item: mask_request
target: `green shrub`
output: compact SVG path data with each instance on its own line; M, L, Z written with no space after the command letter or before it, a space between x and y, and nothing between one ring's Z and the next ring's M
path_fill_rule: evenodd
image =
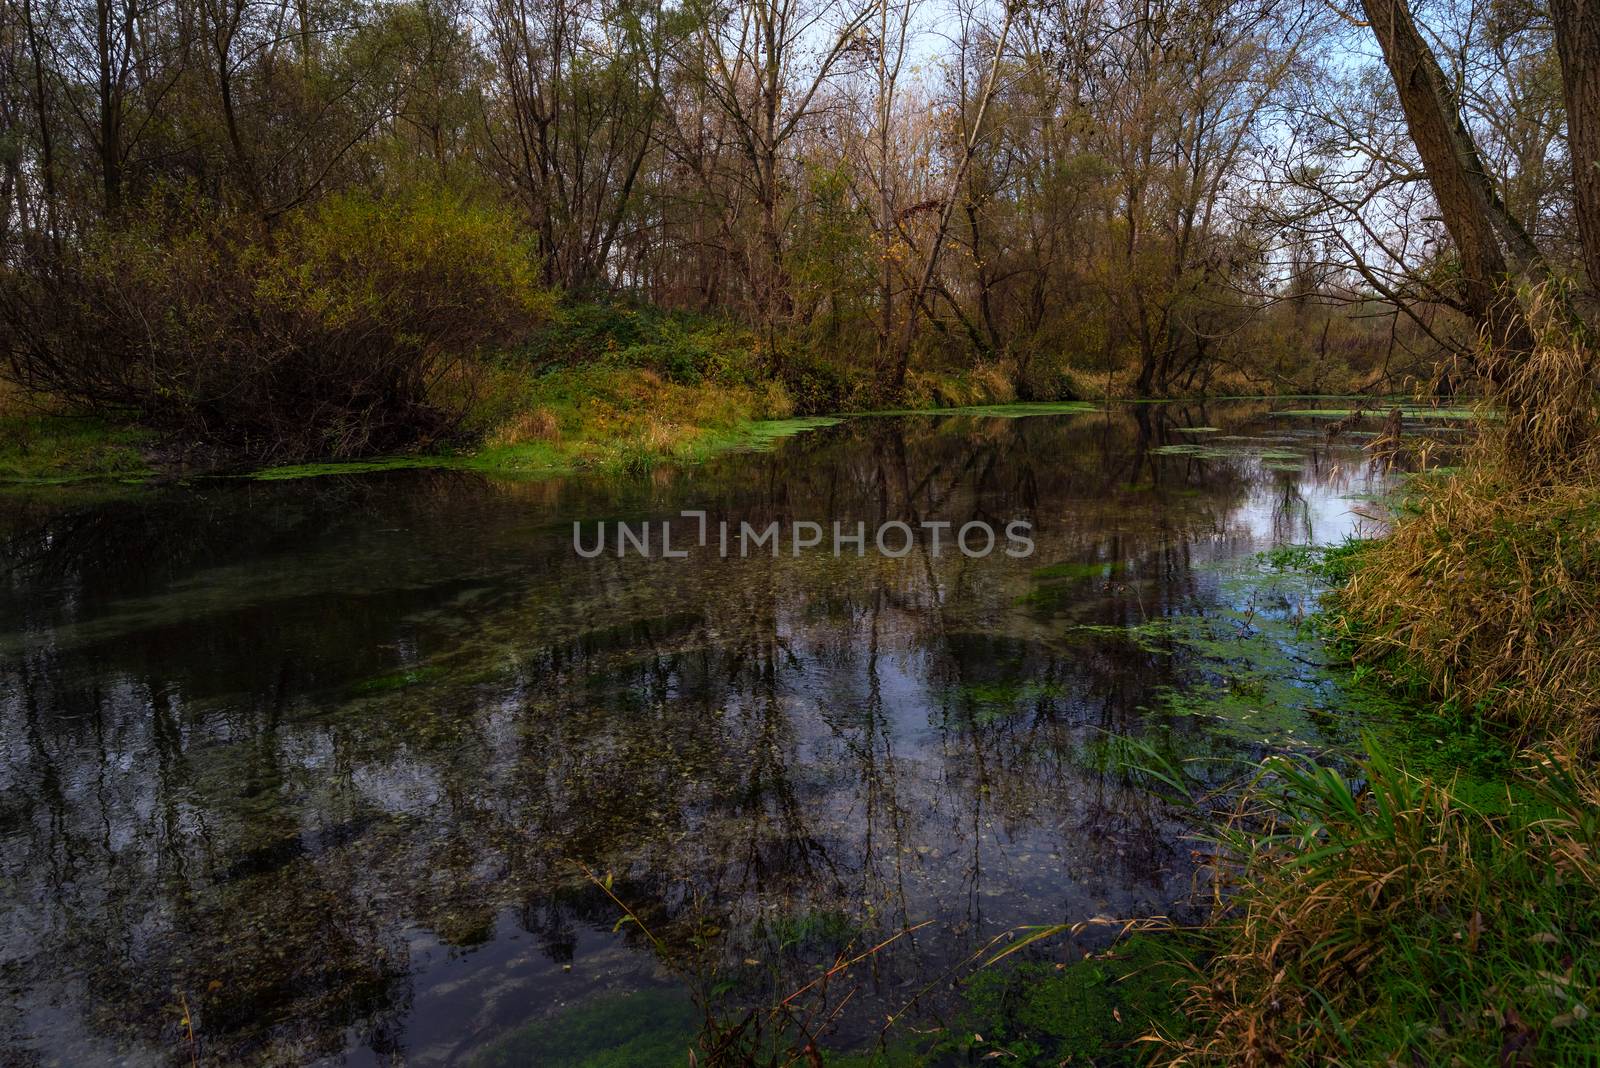
M762 364L754 335L746 327L715 317L615 301L566 303L557 309L550 324L539 332L519 351L519 360L543 369L553 365L573 367L597 363L651 371L676 384L697 385L707 380L723 385L754 385L762 376Z
M428 189L380 202L365 196L339 196L288 217L268 236L249 220L197 211L148 217L142 225L94 235L81 249L43 252L0 287L0 348L14 377L31 388L56 393L92 410L133 409L148 422L225 452L258 461L346 458L425 445L453 435L465 409L459 398L446 402L439 385L478 349L519 339L548 313L548 296L538 289L532 249L504 214Z
M781 378L793 403L795 415L813 415L835 413L851 407L855 392L855 384L839 366L821 357L800 349L786 354Z

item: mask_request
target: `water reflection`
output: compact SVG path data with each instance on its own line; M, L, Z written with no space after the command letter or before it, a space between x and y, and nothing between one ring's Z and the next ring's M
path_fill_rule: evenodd
M621 992L675 989L703 977L724 1009L771 1003L809 982L836 954L931 920L814 997L835 1047L868 1041L890 1012L938 1018L946 984L929 983L1011 925L1166 913L1180 907L1196 870L1182 820L1113 759L1111 739L1141 735L1190 752L1303 745L1328 723L1232 732L1168 706L1200 683L1193 642L1164 624L1214 620L1247 597L1251 618L1305 609L1240 587L1229 564L1273 545L1334 540L1360 524L1360 498L1382 485L1357 450L1256 406L1139 406L1073 417L860 419L754 454L637 481L496 482L449 472L411 472L285 484L200 483L101 502L13 499L4 523L0 621L0 1046L25 1063L446 1063L494 1056L524 1028ZM748 522L1032 521L1035 556L789 557L579 560L571 549L571 522L672 517L684 508Z

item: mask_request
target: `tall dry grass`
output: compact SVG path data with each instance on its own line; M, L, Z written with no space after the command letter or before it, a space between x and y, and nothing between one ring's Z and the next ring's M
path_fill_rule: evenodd
M1600 784L1593 772L1550 760L1530 761L1497 804L1467 797L1454 786L1412 776L1373 752L1352 776L1305 761L1272 762L1220 837L1226 905L1212 929L1219 945L1184 1005L1195 1027L1187 1039L1162 1043L1157 1060L1170 1065L1591 1065L1600 1041L1600 959L1592 952L1600 928Z
M1195 1025L1188 1039L1159 1042L1159 1061L1188 1065L1596 1065L1600 1058L1600 776L1592 766L1600 736L1600 419L1594 354L1567 331L1549 327L1531 358L1491 370L1499 386L1460 470L1427 475L1410 484L1390 537L1361 551L1337 600L1335 625L1360 661L1489 722L1514 748L1533 747L1508 782L1430 779L1411 774L1374 748L1353 768L1330 769L1308 761L1269 761L1217 836L1217 907L1204 933L1214 951L1184 1006Z
M1564 331L1548 328L1532 357L1505 369L1502 384L1459 471L1420 477L1408 487L1404 509L1390 536L1367 550L1336 602L1336 631L1351 642L1356 660L1377 666L1397 682L1422 684L1434 697L1497 723L1517 745L1549 742L1589 755L1600 741L1600 411L1595 354Z

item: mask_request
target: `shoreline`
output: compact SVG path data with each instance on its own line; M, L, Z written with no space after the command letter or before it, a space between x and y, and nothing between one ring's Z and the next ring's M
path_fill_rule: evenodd
M185 462L194 449L162 441L159 433L136 423L96 415L46 412L0 414L0 489L118 484L138 487L198 477L271 481L413 469L461 470L508 478L546 478L585 472L642 474L662 463L700 463L727 452L764 451L783 439L857 418L892 418L921 415L1005 418L1102 412L1107 404L1205 403L1238 400L1281 401L1349 398L1349 394L1265 394L1249 397L1097 398L1090 400L995 401L958 405L852 410L816 415L787 415L788 400L767 390L705 382L694 385L669 385L648 372L601 368L558 374L554 390L533 392L517 400L521 410L505 427L477 434L479 443L470 447L258 466ZM646 389L668 394L650 405L633 395ZM1410 403L1384 396L1382 405ZM1329 408L1326 415L1346 414L1346 408Z

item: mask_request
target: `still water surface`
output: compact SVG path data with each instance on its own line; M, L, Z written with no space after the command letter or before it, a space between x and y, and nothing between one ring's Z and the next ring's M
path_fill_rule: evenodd
M890 1012L917 1027L936 1027L969 956L1015 925L1184 913L1202 859L1185 814L1124 765L1118 740L1135 737L1206 774L1234 759L1348 744L1359 724L1299 627L1314 592L1255 559L1274 546L1335 542L1363 528L1389 478L1367 464L1360 442L1254 403L1120 407L1076 416L859 418L752 453L636 479L590 476L524 483L429 470L270 483L210 481L88 500L80 493L0 498L0 1063L31 1064L534 1064L539 1041L615 1016L707 1003L728 1017L797 992L831 962L923 925L799 1000L835 1049L870 1043ZM1034 555L793 556L578 559L571 524L668 517L703 508L714 522L1032 522ZM1096 928L1034 949L1044 959L1071 959L1105 938Z

